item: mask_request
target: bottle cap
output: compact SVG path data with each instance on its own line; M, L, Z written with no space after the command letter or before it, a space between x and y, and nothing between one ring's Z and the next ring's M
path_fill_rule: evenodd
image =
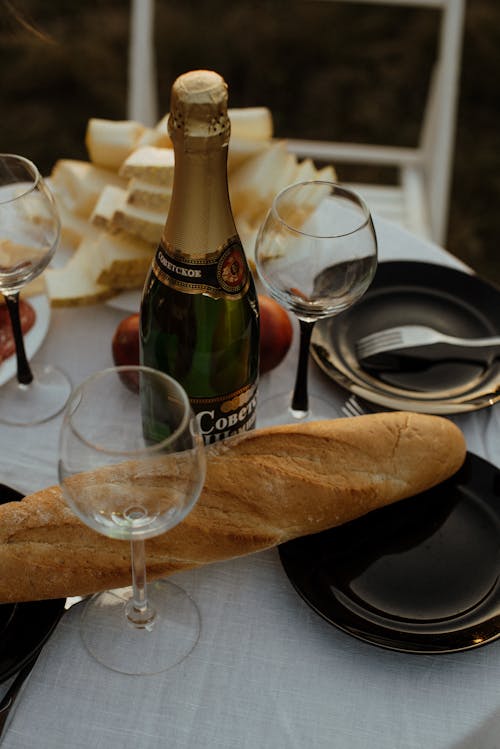
M186 73L177 78L172 87L170 113L168 121L169 134L173 140L180 138L184 140L195 141L201 146L208 140L215 145L221 145L228 142L230 133L230 122L227 111L228 105L228 96L227 85L222 77L216 72L207 70L194 70Z

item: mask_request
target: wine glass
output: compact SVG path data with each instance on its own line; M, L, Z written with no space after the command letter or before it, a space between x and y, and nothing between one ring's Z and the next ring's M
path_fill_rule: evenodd
M297 183L284 188L276 197L259 231L256 242L256 263L260 278L272 297L297 316L300 328L299 358L293 395L286 393L277 395L259 404L258 424L267 424L329 418L334 418L340 415L333 403L308 394L308 372L309 350L312 331L317 320L338 314L352 305L365 293L375 273L377 264L377 240L370 212L361 197L351 190L336 183L322 180L312 180Z
M0 422L18 425L30 425L44 422L62 411L71 391L71 384L65 373L50 365L30 365L26 355L20 317L20 291L31 281L41 274L53 257L59 240L60 222L54 199L35 165L26 158L11 154L0 154L0 293L4 296L11 322L15 345L17 368L17 375L0 388Z
M201 619L196 602L181 588L167 579L146 585L145 540L164 534L183 520L196 503L204 482L206 466L203 442L186 393L174 379L156 370L142 366L111 367L87 378L72 394L65 410L60 436L59 479L65 501L76 515L89 527L111 539L109 548L126 540L130 542L132 585L93 595L86 604L82 613L81 634L88 651L100 662L112 670L127 674L151 674L163 671L180 662L191 652L199 638ZM161 542L153 543L153 551L161 548ZM108 570L102 569L103 580Z

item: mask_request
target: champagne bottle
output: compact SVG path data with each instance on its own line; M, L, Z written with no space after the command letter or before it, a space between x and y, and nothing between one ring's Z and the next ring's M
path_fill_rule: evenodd
M211 71L192 71L179 77L172 88L168 129L174 147L175 159L173 191L165 227L144 286L141 304L140 337L142 363L165 372L180 382L188 394L206 445L254 427L259 363L259 317L257 296L253 280L235 225L230 204L227 179L227 157L230 129L227 107L227 86L222 77Z

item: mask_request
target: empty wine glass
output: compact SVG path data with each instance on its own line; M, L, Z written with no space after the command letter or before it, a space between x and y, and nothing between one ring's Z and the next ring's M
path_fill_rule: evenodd
M142 366L124 366L107 369L87 378L72 394L65 411L60 438L59 477L64 499L75 514L89 527L111 539L110 545L130 542L132 585L96 594L89 599L82 613L81 634L87 649L100 662L112 670L127 674L151 674L160 672L178 663L189 654L198 641L201 621L198 606L184 590L170 581L162 580L146 585L145 540L164 534L184 519L196 503L203 485L206 467L203 442L186 393L176 381L161 372ZM158 557L161 539L151 541L153 553ZM102 577L115 574L112 566L102 570Z
M285 392L260 403L257 418L259 425L267 424L329 418L341 416L334 403L308 394L308 369L310 341L314 324L319 319L336 315L354 304L367 290L375 273L377 264L377 240L370 212L362 199L353 191L331 181L314 180L297 183L287 187L277 195L259 231L256 242L256 262L260 278L272 297L298 317L300 328L300 343L298 367L293 395Z
M60 221L54 199L35 165L26 158L11 154L0 154L0 292L4 297L9 312L15 344L17 367L17 375L0 388L0 422L19 425L32 425L50 419L63 409L71 391L70 381L63 372L50 365L30 365L26 355L20 318L19 299L20 291L31 281L42 273L54 255L60 235Z

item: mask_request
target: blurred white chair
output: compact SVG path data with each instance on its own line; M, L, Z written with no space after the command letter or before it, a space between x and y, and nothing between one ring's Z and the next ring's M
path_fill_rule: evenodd
M433 8L440 11L440 32L436 60L422 119L419 143L414 149L388 146L299 140L288 140L289 148L299 155L336 164L345 163L396 167L398 175L397 185L357 184L351 186L364 197L372 212L406 227L411 231L442 245L446 240L455 137L458 89L465 8L465 0L324 0L330 2L365 3Z
M347 163L396 167L398 174L397 185L358 184L353 185L364 197L373 213L398 223L412 231L441 245L445 243L448 219L449 199L455 139L455 130L465 5L465 0L322 0L326 2L364 3L432 8L440 12L440 31L436 61L423 116L419 144L413 148L291 139L287 141L290 149L298 155L334 164ZM128 98L127 117L151 126L157 122L156 70L154 48L154 0L131 0Z
M127 118L151 126L156 125L158 117L156 65L154 43L154 0L130 0L130 15L127 102Z

